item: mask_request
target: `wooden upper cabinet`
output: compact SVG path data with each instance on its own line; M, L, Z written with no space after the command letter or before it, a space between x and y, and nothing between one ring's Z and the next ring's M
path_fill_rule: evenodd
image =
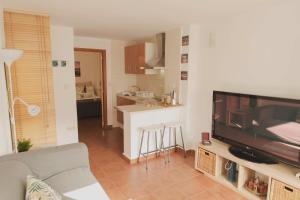
M140 43L142 44L138 44L125 47L125 73L130 74L144 74L145 72L144 65L145 67L146 62L154 57L155 51L155 44L151 43Z

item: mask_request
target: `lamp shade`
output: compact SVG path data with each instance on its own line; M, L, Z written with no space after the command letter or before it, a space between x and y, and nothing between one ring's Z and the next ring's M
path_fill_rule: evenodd
M39 106L35 105L30 105L27 107L27 111L30 115L30 116L34 117L38 115L39 114L41 109L40 108Z
M11 65L14 61L18 59L23 55L23 51L22 50L14 49L1 49L0 52L0 60L4 62L9 66L11 66Z

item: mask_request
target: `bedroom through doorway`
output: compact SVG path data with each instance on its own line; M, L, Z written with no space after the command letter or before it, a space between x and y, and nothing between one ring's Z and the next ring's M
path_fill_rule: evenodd
M107 110L106 75L106 51L101 49L74 48L75 68L76 90L77 114L78 122L78 126L85 126L90 127L94 129L100 130L107 127Z

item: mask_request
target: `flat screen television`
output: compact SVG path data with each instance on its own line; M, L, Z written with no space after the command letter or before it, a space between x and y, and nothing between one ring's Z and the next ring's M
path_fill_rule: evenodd
M230 152L240 157L251 161L263 163L275 163L278 161L286 163L300 168L300 100L288 99L253 95L214 91L213 96L213 118L212 137L227 143L231 144Z

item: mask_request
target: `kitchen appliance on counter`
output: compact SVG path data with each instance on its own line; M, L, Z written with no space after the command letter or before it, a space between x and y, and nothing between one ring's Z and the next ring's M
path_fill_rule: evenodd
M171 105L173 106L177 105L177 97L176 97L177 95L175 90L171 91L173 92L163 95L162 95L161 99L161 103L165 105Z
M176 93L174 89L171 94L171 105L176 105L177 104Z
M126 96L135 96L135 93L128 91L124 91L120 93L119 94L119 95Z
M154 98L154 93L150 91L137 91L136 94L137 97L148 98Z

